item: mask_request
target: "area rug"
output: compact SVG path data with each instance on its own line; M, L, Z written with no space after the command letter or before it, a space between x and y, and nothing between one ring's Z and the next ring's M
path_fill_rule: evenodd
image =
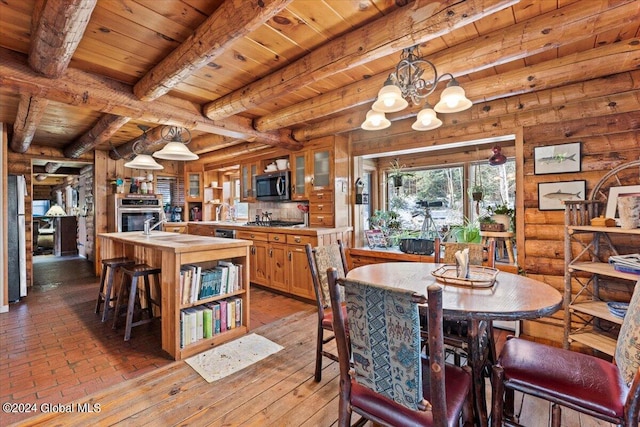
M257 334L250 334L186 359L185 361L209 383L218 380L243 369L285 348Z

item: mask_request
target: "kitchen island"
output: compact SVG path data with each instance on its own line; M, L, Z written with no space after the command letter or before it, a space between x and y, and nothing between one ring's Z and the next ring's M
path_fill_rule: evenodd
M250 241L156 231L147 236L140 231L132 232L108 233L99 234L100 244L100 259L125 256L134 260L138 263L145 263L151 266L161 268L161 287L162 347L173 359L178 360L188 357L247 333L249 329L249 255ZM184 303L180 283L180 269L187 265L210 266L220 259L241 266L240 289L225 293L221 295ZM237 327L190 344L181 345L181 312L204 304L235 300L241 298L241 320Z

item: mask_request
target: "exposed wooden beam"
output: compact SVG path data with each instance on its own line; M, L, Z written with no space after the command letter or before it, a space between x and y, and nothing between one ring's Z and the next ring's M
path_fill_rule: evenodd
M609 76L612 72L612 64L614 64L617 72L631 71L640 68L640 40L635 38L616 43L603 46L560 58L466 83L464 87L468 98L476 103L509 97L518 94L530 93L561 86L574 82L582 81L586 69L592 78ZM294 139L302 141L358 129L364 119L365 112L358 111L335 118L319 122L307 127L293 131ZM445 121L449 117L459 118L464 116L465 112L439 116ZM393 121L399 118L392 114L388 118ZM509 88L509 92L505 93L505 87ZM407 117L403 111L401 118Z
M166 93L194 72L211 62L227 49L236 41L259 27L288 5L293 0L226 0L204 23L199 26L189 38L167 56L140 80L134 87L134 93L139 98L146 101L153 100Z
M45 172L50 174L54 173L62 166L60 163L52 162L47 162L44 167Z
M48 0L37 0L34 6L29 57L29 63L33 70L50 78L56 78L64 73L84 33L92 11L96 4L96 0L83 1L79 0L70 0L61 2ZM27 150L32 141L40 121L48 103L47 99L21 94L17 115L14 124L11 149L22 154Z
M35 73L27 66L24 55L0 47L0 85L7 87L16 92L36 95L54 101L130 118L150 123L172 125L241 139L258 140L273 146L298 147L302 146L287 135L285 140L280 132L259 132L252 128L252 119L237 116L228 118L222 121L215 121L202 116L199 107L190 102L166 95L160 99L148 102L141 101L133 95L131 86L106 78L87 73L71 68L61 77L54 81L43 77Z
M162 133L163 126L158 126L145 132L139 136L117 147L110 151L109 156L112 160L127 159L133 156L135 147L136 152L141 153L147 151L152 146L158 144L162 139L161 133Z
M27 94L21 94L16 116L13 127L13 133L10 146L12 150L19 153L23 153L27 151L32 141L40 121L48 104L48 100L35 96L31 96Z
M34 70L50 78L60 77L65 71L83 36L97 0L66 0L62 1L50 0L38 0L35 5L32 23L32 33L29 54L29 63Z
M335 39L289 65L245 87L208 104L203 109L205 116L214 119L219 119L233 115L259 105L279 93L296 90L312 82L355 67L399 51L404 48L429 41L512 5L520 0L469 0L464 2L448 1L436 4L416 2L413 7L403 7L350 33Z
M440 73L447 72L456 76L468 74L570 44L592 37L592 35L619 28L623 25L640 20L640 2L629 1L606 7L598 2L580 2L571 4L562 8L492 33L480 39L473 39L428 57ZM392 70L388 70L369 78L328 92L256 119L253 124L258 131L266 131L291 126L301 122L334 114L359 105L372 102ZM562 25L568 21L571 25Z
M71 158L78 158L83 154L93 149L98 145L106 141L114 134L125 124L131 119L128 117L118 116L110 114L104 115L92 129L77 140L65 147L64 152L65 156Z

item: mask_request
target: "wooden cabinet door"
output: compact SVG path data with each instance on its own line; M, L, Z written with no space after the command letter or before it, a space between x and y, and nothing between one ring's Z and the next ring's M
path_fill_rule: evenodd
M307 152L299 152L301 153L291 154L290 158L291 182L291 200L307 200L309 192L307 184L308 164L308 156Z
M294 245L289 245L287 255L289 278L289 289L292 294L309 299L315 299L314 291L306 253L304 246Z
M258 170L258 166L257 163L249 163L240 165L240 200L244 202L251 202L255 201L255 195L254 180Z
M311 179L311 186L313 191L332 190L333 188L333 165L334 161L333 150L329 148L324 148L322 149L312 150L310 155L311 171L312 176Z
M268 249L269 267L269 287L286 292L289 292L287 280L287 245L283 244L270 244Z
M203 174L200 172L187 172L186 177L186 197L188 201L202 201L203 195Z
M266 285L268 284L268 270L269 266L268 245L266 242L258 241L254 240L253 243L251 262L250 268L251 272L251 281L259 284Z

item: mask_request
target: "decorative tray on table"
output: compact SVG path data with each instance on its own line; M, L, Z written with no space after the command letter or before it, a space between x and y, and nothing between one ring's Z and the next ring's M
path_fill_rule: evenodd
M469 278L463 278L457 277L457 269L456 265L444 265L433 271L432 270L432 275L439 281L446 284L455 285L459 285L471 287L486 288L493 286L495 282L499 270L490 267L476 266L469 266Z

